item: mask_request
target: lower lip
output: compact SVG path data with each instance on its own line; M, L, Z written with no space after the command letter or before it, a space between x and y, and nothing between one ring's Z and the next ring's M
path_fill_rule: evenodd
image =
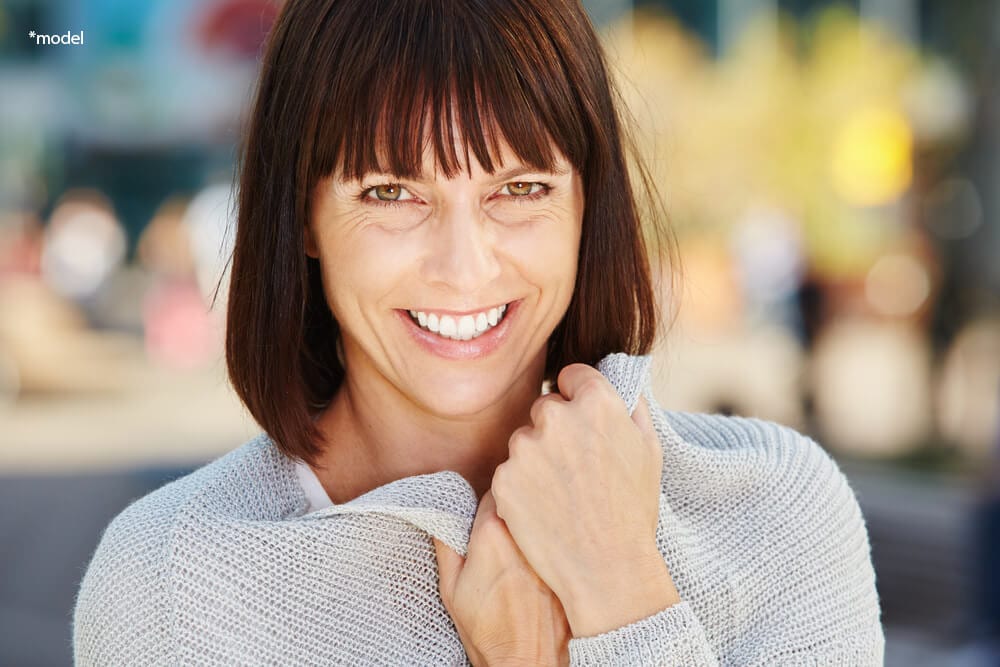
M511 329L512 323L518 313L521 300L509 304L500 323L476 338L463 341L444 338L420 327L410 316L406 310L397 310L396 312L418 344L428 352L447 359L458 360L470 360L487 356L499 347L506 339Z

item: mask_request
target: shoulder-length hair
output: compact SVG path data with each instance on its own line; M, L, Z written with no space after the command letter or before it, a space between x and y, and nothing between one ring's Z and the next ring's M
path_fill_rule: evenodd
M450 177L462 168L452 130L457 125L466 166L470 151L487 172L494 172L501 140L532 168L550 170L554 163L553 143L581 174L586 201L575 290L567 312L548 342L546 378L552 380L563 366L575 362L594 364L609 352L648 353L657 332L657 307L637 200L631 182L618 106L599 40L579 0L287 0L269 36L240 158L238 212L227 316L226 353L231 383L253 416L286 455L313 462L320 449L314 418L330 401L345 375L336 350L340 330L325 301L318 262L303 252L313 190L319 180L335 172L358 179L373 169L408 177L420 174L424 143L431 141L439 170ZM643 186L650 188L640 163Z

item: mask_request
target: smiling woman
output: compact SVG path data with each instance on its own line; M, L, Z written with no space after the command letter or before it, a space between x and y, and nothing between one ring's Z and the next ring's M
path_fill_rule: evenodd
M310 460L321 448L313 412L332 398L345 373L332 344L347 326L344 318L363 317L373 330L390 337L384 316L396 310L426 310L428 316L485 309L524 299L523 327L508 359L497 355L455 368L467 377L489 378L498 387L530 369L548 379L572 361L593 364L612 351L643 353L652 345L656 329L655 299L617 113L600 47L585 13L576 2L329 2L288 6L275 28L247 138L240 188L240 213L230 299L228 354L234 385L256 418L287 452ZM454 401L469 387L447 384L453 365L427 373L404 347L383 347L398 371L406 361L429 382L438 376ZM349 335L342 338L346 354L362 345L369 360L386 338ZM394 278L398 292L376 296L373 291ZM265 264L284 268L278 280L259 268ZM461 354L459 346L437 345L442 354ZM282 387L287 397L276 401L273 387ZM347 271L344 262L369 273Z
M238 222L229 299L227 357L233 387L265 432L234 452L136 502L109 525L82 584L73 620L78 664L200 663L205 664L551 665L881 664L883 641L865 526L856 501L840 470L817 444L786 428L754 420L670 413L659 408L649 386L648 354L658 328L645 226L655 234L663 218L640 219L638 202L650 194L630 179L624 139L598 38L578 0L288 0L270 37L242 154Z
M467 169L448 177L438 172L437 177L370 174L357 181L336 172L316 185L311 219L305 230L305 254L316 259L322 276L323 297L338 324L348 379L316 424L331 445L323 446L324 457L345 456L345 432L352 432L367 405L399 415L398 426L411 434L363 432L353 442L360 458L379 452L398 477L434 471L460 449L471 467L453 465L481 495L489 486L492 468L479 462L504 459L505 440L536 395L544 374L550 336L566 312L574 291L585 199L579 174L557 151L551 170L523 165L506 144L496 157L507 169L491 175L474 157ZM326 462L319 466L329 487L351 496L383 481L351 470L348 481L333 479L347 468ZM502 425L495 439L469 438L469 423ZM427 150L421 174L434 174L433 153ZM513 402L511 388L520 385L520 395Z

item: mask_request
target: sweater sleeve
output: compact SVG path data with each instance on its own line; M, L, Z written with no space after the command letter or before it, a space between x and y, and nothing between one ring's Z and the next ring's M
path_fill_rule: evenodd
M596 636L571 639L569 643L570 664L577 666L657 666L680 665L696 667L717 665L718 661L707 639L703 628L688 602L682 601L649 617Z
M882 666L884 658L884 635L867 530L859 503L844 474L823 448L810 438L783 428L784 435L795 440L797 449L808 463L802 469L811 473L806 481L797 486L801 506L788 505L785 515L793 530L782 544L787 553L787 568L781 586L772 591L770 607L759 615L739 656L739 664L764 666L821 665Z
M172 655L170 594L167 583L170 542L174 514L172 505L163 493L156 492L129 506L108 525L82 580L73 615L73 644L75 665L79 667L103 665L155 665L175 663Z
M771 461L779 461L744 507L764 508L758 530L770 532L766 554L777 570L764 581L755 580L752 568L738 575L746 588L740 595L740 608L731 627L708 627L695 611L698 605L686 600L649 617L594 637L571 639L569 648L571 665L697 667L724 664L757 666L828 665L875 667L883 662L884 640L867 533L859 505L845 477L831 457L814 441L788 428L756 420L727 421L727 428L745 429L778 456Z

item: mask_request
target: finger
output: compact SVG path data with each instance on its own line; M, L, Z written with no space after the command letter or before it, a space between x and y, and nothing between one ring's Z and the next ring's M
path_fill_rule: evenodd
M516 557L523 561L523 558L509 530L508 525L501 515L491 487L484 495L477 513L477 520L472 532L476 532L476 525L483 527L488 523L489 527L485 529L490 531L491 544L496 545L497 538L514 552ZM473 540L470 536L470 549Z
M498 513L496 500L490 487L484 494L480 500L473 523L470 538L470 551L474 542L478 541L474 538L484 530L489 531L494 522L501 521Z
M545 413L552 405L563 404L567 402L563 397L556 393L551 393L538 397L532 404L529 414L532 425L536 426L540 426Z
M638 427L644 438L655 453L657 463L657 467L661 469L662 476L663 452L658 435L653 424L648 404L644 396L640 396L639 400L631 417Z
M496 503L491 487L483 495L477 508L476 520L478 521L481 515L486 515L491 513L496 514Z
M633 410L632 417L633 420L645 436L654 438L658 440L645 397L640 396L635 409Z
M452 607L452 602L458 577L464 565L465 559L447 545L436 538L432 538L436 552L439 574L439 585L441 596L446 608L450 611Z
M557 378L557 382L560 394L566 399L571 401L581 393L585 388L602 386L617 397L617 393L609 382L596 368L580 363L575 363L566 366L560 372Z

